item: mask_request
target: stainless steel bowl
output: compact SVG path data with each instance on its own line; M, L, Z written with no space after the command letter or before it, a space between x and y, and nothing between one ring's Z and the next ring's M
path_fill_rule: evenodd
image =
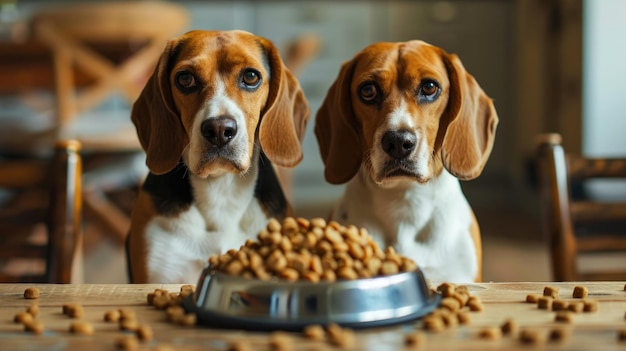
M424 316L437 306L441 298L439 294L431 294L421 271L416 271L387 276L364 279L314 283L308 282L265 281L231 276L216 271L209 267L203 271L196 287L196 293L185 300L184 305L188 311L196 313L200 324L217 327L259 330L300 330L307 325L336 323L344 327L359 328L384 326L408 322Z

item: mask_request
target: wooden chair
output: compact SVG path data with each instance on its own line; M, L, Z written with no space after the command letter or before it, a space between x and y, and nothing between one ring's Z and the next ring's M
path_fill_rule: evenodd
M110 193L117 191L135 191L147 173L145 158L130 118L130 106L136 100L153 70L167 39L178 35L188 25L188 14L183 7L171 2L159 1L138 1L128 2L110 1L43 8L37 11L31 21L35 40L48 46L52 52L55 82L54 91L56 106L54 127L51 133L51 139L70 138L79 140L83 146L84 168L84 196L85 208L89 215L104 225L107 230L120 244L124 242L130 223L127 209L112 200ZM114 109L99 108L102 103L112 98L118 98ZM77 84L77 70L91 81Z
M65 140L57 142L53 158L0 160L0 187L5 197L0 208L0 282L82 283L81 226L81 171L80 142L73 140Z
M626 267L622 266L608 267L595 270L588 270L581 266L579 259L581 254L595 254L603 255L610 252L622 252L626 255L626 198L621 202L609 202L594 198L585 193L586 182L592 179L607 179L626 178L626 158L588 158L564 152L559 134L547 134L538 136L536 158L544 226L549 236L553 274L555 281L618 280L626 280Z

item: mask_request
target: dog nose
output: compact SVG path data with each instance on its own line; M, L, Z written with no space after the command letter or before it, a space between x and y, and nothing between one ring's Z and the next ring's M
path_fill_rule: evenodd
M415 149L416 141L416 136L412 133L408 131L390 131L385 133L382 139L382 147L385 152L390 156L396 159L401 159L405 158Z
M233 118L224 116L208 119L202 122L201 129L202 135L212 144L218 147L228 144L233 139L237 133L237 123Z

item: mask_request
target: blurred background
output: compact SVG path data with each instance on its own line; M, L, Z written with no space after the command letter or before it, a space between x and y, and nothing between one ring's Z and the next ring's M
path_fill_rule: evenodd
M86 1L0 0L0 152L5 158L16 157L27 147L31 153L46 153L49 127L66 136L78 132L85 141L84 282L105 283L126 282L123 236L137 183L143 175L143 154L138 150L130 117L130 106L152 68L165 39L192 29L243 29L272 40L286 57L291 51L300 49L305 57L294 57L293 66L314 112L304 142L304 161L287 175L292 183L290 190L296 213L302 216L325 216L343 188L326 184L313 129L313 118L342 63L371 42L422 39L460 57L464 65L495 102L500 120L493 152L481 177L461 184L481 224L484 243L484 280L489 281L550 281L548 246L542 229L533 163L536 135L543 132L561 132L565 149L595 155L617 155L626 153L625 122L621 106L626 90L626 48L620 44L626 34L626 2L619 0L546 0L282 1ZM97 29L68 29L70 24L92 25L102 23ZM94 4L102 6L93 11L79 12L83 6ZM96 84L95 90L75 95L91 82ZM24 129L33 137L20 136Z

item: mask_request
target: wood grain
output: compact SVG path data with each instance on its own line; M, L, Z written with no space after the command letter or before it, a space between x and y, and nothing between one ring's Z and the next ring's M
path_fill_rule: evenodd
M251 345L253 350L269 350L267 333L238 330L220 330L203 327L184 327L171 324L165 321L165 313L147 305L146 296L156 288L161 288L178 293L181 285L49 285L5 284L0 286L0 343L3 349L20 350L114 350L114 339L129 333L119 331L117 324L103 322L104 313L110 309L127 308L135 311L140 322L151 326L155 333L155 339L139 346L143 350L154 349L159 345L167 345L176 350L225 350L230 342L245 340ZM564 326L572 332L563 343L558 345L546 342L544 346L522 346L526 349L533 349L622 350L626 347L626 343L617 341L618 331L626 328L626 293L623 282L595 282L591 283L485 283L470 285L471 295L479 297L486 307L483 312L471 312L471 324L437 333L426 332L426 349L449 350L501 350L518 349L522 347L516 337L505 336L498 340L482 340L478 335L484 328L499 326L508 318L514 318L522 328L534 328L544 336L556 326ZM589 290L589 298L599 302L599 312L575 314L573 323L565 325L554 321L555 312L540 310L534 304L524 303L527 294L541 294L546 285L560 287L560 298L571 300L574 285L586 285ZM354 350L404 350L404 336L420 327L420 321L404 325L356 331ZM82 304L86 310L83 320L92 324L96 330L94 336L80 336L69 333L70 318L62 314L62 305L69 302ZM34 302L38 303L41 310L39 318L45 325L45 333L37 336L23 331L21 326L12 322L13 315L24 310ZM292 333L293 350L341 350L325 342L310 341L301 337L299 333ZM25 300L22 294L26 288L36 286L42 290L39 300Z

